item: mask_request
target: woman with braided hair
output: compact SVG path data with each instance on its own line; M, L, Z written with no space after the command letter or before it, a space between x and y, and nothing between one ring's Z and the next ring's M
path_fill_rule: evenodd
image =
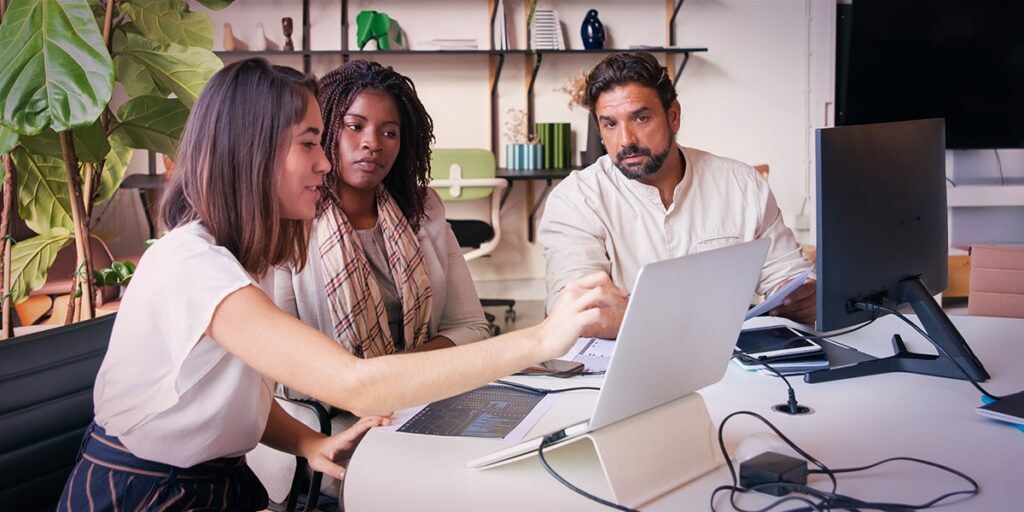
M358 357L372 357L404 351L427 350L478 341L489 336L488 326L460 248L446 220L443 206L436 192L427 187L434 124L418 97L412 80L376 62L355 60L321 77L319 98L324 122L323 148L334 170L326 175L322 207L311 236L309 266L288 276L291 286L280 286L276 302L287 311L292 307L299 318L315 325Z

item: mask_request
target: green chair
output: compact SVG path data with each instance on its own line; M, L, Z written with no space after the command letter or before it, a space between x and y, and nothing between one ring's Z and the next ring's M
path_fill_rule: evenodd
M448 219L459 245L468 250L463 256L468 261L490 254L497 248L501 238L500 208L502 191L508 186L506 181L495 177L496 167L494 155L489 151L482 149L449 149L435 148L432 153L430 187L435 189L444 202L490 200L489 220ZM505 306L505 322L515 322L516 314L514 309L515 301L510 299L481 299L481 304L486 307ZM497 334L501 331L494 323L494 315L487 314L492 332Z

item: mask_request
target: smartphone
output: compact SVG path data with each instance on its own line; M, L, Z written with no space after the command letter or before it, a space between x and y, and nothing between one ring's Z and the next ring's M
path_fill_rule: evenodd
M773 326L762 328L750 329L741 331L737 344L736 349L743 352L749 356L758 359L776 359L800 356L822 351L820 345L808 339L803 338L805 335L787 326Z
M551 376L566 377L572 376L584 372L584 364L579 362L556 359L552 359L530 367L522 371L522 373L533 374L542 374Z

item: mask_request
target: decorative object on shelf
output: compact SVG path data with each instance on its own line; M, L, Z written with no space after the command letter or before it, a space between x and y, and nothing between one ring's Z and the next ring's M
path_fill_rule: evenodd
M582 23L581 30L581 36L584 48L591 50L598 49L603 49L605 40L605 33L603 25L598 16L598 11L594 9L589 10Z
M520 144L506 144L506 167L511 170L533 170L542 168L544 151L544 147L542 144L532 143Z
M532 17L531 44L533 49L542 50L563 50L566 48L564 34L559 17L556 11L547 9L536 9Z
M293 29L293 21L291 17L285 17L281 19L282 25L283 34L285 37L285 42L283 46L283 50L288 51L294 51L294 44L292 39Z
M257 23L256 28L256 33L254 42L251 49L258 52L267 50L267 40L264 28L262 23Z
M223 30L223 47L225 51L246 51L249 49L248 45L243 42L236 37L235 37L231 23L225 23Z
M397 21L390 18L386 13L368 10L363 10L356 15L357 27L357 46L361 50L371 41L375 41L378 50L399 50L405 48L402 32Z
M518 109L510 109L506 111L508 118L505 122L505 137L510 143L506 145L506 158L505 167L512 170L541 169L544 150L543 146L539 144L536 136L528 133L527 126L527 117L525 111Z
M508 117L505 121L505 131L504 135L506 140L511 143L527 143L530 137L527 128L527 117L525 111L518 109L509 109L505 112Z
M554 90L565 93L569 97L567 105L570 111L578 107L585 110L587 109L585 102L586 98L585 93L587 74L587 70L582 70L567 78L565 85Z
M571 137L571 123L537 123L536 130L540 143L545 147L543 158L543 169L561 169L572 166Z

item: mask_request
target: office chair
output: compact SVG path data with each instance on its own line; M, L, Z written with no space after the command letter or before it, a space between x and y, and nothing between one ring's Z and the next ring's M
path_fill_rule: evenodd
M315 511L319 502L321 485L323 474L319 472L310 472L308 462L303 457L297 457L297 462L289 493L283 510L287 512L306 511ZM329 412L325 407L315 400L294 399L278 395L276 399L286 401L298 405L307 409L315 415L319 426L319 431L327 436L331 435L331 421Z
M0 501L7 510L31 511L55 509L66 480L76 461L85 430L93 418L93 386L101 363L107 349L115 315L110 315L25 336L0 343L0 467Z
M488 255L495 250L501 239L500 208L501 191L507 187L507 181L495 177L496 167L493 153L482 149L434 149L432 153L430 187L435 189L444 202L484 200L490 196L489 221L448 219L460 247L470 249L463 254L467 261ZM505 306L505 323L516 321L515 301L511 299L480 299L483 307ZM492 334L500 334L500 329L495 323L495 316L485 312Z

